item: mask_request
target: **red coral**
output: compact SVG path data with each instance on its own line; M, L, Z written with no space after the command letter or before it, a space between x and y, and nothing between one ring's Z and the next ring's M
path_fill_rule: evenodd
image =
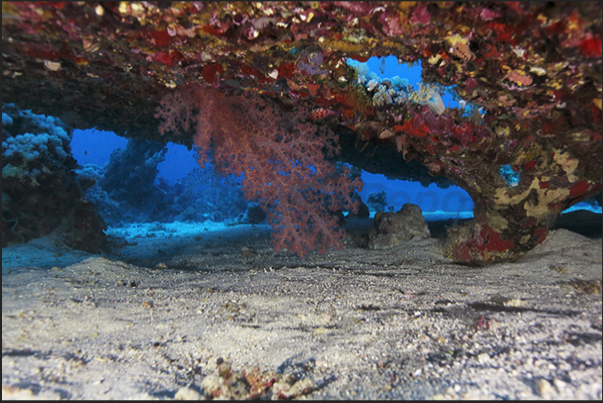
M507 25L503 23L492 22L487 25L495 31L499 41L506 42L512 45L516 45L517 43L516 34L511 26Z
M500 17L500 13L497 12L493 10L486 8L485 8L480 12L480 17L485 21L490 21L496 18Z
M467 91L473 91L478 85L478 81L473 78L468 78L465 83L465 87Z
M582 181L577 183L570 187L570 190L569 197L572 198L576 197L581 196L585 193L586 193L590 186L589 182L587 181Z
M383 27L383 31L387 36L392 37L398 36L403 34L403 30L400 25L399 18L397 15L391 14L385 12L380 15L379 20Z
M549 231L547 227L538 227L534 232L534 233L537 238L537 244L541 244L545 240L547 236Z
M369 2L356 2L340 1L338 2L333 2L333 5L337 6L350 11L354 14L359 17L363 17L370 14L376 6L376 5Z
M510 71L502 78L504 79L502 80L507 79L518 84L527 86L532 84L532 78L524 73L517 71Z
M531 160L526 163L525 166L526 171L531 171L536 167L537 163L537 161L535 160Z
M291 63L285 63L287 64L282 64L277 67L278 73L278 77L291 78L293 75L295 68L295 64Z
M150 28L148 34L150 38L151 38L155 41L156 45L161 47L168 46L171 42L172 39L166 29L158 30L151 30Z
M222 64L211 64L203 67L202 71L202 75L205 81L211 84L214 82L218 73L223 73L223 69L221 65Z
M473 135L474 131L472 127L467 123L461 123L463 124L456 125L452 127L452 135L460 142L463 147L466 147L473 139Z
M592 58L601 57L602 53L602 42L600 38L588 38L580 43L580 46L582 53L585 57Z
M272 236L275 251L286 249L302 256L316 248L323 254L328 248L340 247L343 230L337 228L338 218L333 212L343 208L354 210L357 203L351 198L354 190L362 187L360 179L352 180L348 168L338 169L331 163L325 160L324 155L332 157L338 153L337 137L332 131L323 128L320 136L316 135L317 126L308 121L307 112L284 112L278 106L250 93L246 93L227 97L215 89L195 85L184 88L163 98L155 116L165 120L160 126L160 133L197 128L193 139L200 150L198 161L202 167L207 160L206 150L212 145L214 166L222 173L243 174L243 191L248 199L257 199L262 207L268 211L268 217L274 230Z
M337 115L337 113L331 110L323 108L318 108L313 110L310 114L310 118L313 120L321 120L326 118L330 116Z
M429 127L421 120L419 122L417 118L412 121L407 121L401 126L397 125L393 127L396 131L400 131L415 137L423 137L429 134Z
M411 23L414 24L427 24L430 22L431 16L426 6L422 7L418 7L414 10L412 15L411 18Z
M172 66L173 60L171 56L168 52L161 51L156 53L150 57L151 60L159 62L167 66Z
M502 238L500 234L486 224L476 224L466 232L451 230L451 234L456 240L452 252L452 256L457 262L472 263L493 260L498 255L503 255L509 252L515 245L513 241ZM542 236L539 232L537 235ZM547 237L545 232L544 237Z
M514 243L510 240L502 238L499 233L498 233L489 226L485 224L481 232L482 237L487 240L484 248L490 252L506 252L514 247Z
M363 63L369 60L370 57L368 56L364 56L353 54L349 56L352 59L360 62Z

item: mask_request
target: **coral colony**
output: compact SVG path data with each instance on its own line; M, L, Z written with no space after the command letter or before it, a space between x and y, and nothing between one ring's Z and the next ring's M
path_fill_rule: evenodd
M339 247L344 230L337 229L338 216L334 213L340 209L356 210L353 198L354 190L360 188L359 179L353 180L347 167L337 171L335 164L329 162L322 156L333 157L338 153L337 136L327 127L322 128L322 133L317 135L318 128L306 120L311 119L305 112L285 112L276 106L251 93L226 96L216 89L196 85L184 89L163 99L157 113L165 121L160 127L161 133L185 131L194 126L196 130L193 137L195 144L200 150L199 163L203 166L206 160L204 151L213 146L215 168L224 173L244 174L243 190L247 198L257 200L263 208L269 211L268 216L274 230L272 236L275 252L285 248L302 256L316 247L322 252L331 247Z
M443 175L469 193L475 203L474 220L450 232L445 254L460 263L484 263L517 258L543 241L559 212L602 191L601 4L596 2L244 2L2 2L3 99L34 113L56 116L71 127L98 127L135 138L199 146L201 165L208 161L205 151L213 149L213 162L220 172L242 174L244 194L269 212L275 249L303 254L342 245L336 211L354 209L353 193L362 185L345 169L334 164L335 159L370 166L384 174L404 171L412 160L421 164L434 176ZM21 193L37 188L51 158L69 166L62 154L64 137L50 121L44 135L14 136L5 133L3 115L3 238L29 237L14 211L5 210L5 201L16 210L19 202L4 195L7 177ZM362 66L370 57L397 56L399 63L421 63L423 83L417 91L401 78L381 79ZM441 98L442 89L453 86L460 100L474 105L473 114L459 108L446 108ZM83 206L80 218L91 231L102 227ZM375 160L378 152L391 157Z
M79 249L94 252L105 242L105 236L102 231L106 226L101 216L96 212L92 203L82 198L82 191L76 180L75 168L77 164L71 155L70 143L71 130L58 119L35 114L28 111L20 111L13 105L3 105L2 122L3 139L2 146L2 202L3 246L10 241L25 242L37 237L48 234L59 227L66 245Z

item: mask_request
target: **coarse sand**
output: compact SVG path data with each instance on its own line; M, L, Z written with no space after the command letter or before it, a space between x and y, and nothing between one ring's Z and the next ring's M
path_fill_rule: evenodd
M385 250L364 250L353 241L369 228L359 221L342 249L300 258L272 251L268 227L247 225L183 236L154 236L152 232L136 238L113 239L111 253L96 255L62 249L47 238L3 249L2 286L2 398L131 399L197 398L209 393L210 380L223 386L223 396L236 387L219 368L229 368L235 374L250 373L251 368L277 378L311 386L286 396L316 399L598 399L602 398L601 216L587 216L581 226L576 223L586 217L578 213L552 231L547 240L517 262L478 267L460 266L443 257L440 251L445 224L430 223L432 238ZM262 397L278 397L275 384L262 390ZM589 228L583 235L573 231Z

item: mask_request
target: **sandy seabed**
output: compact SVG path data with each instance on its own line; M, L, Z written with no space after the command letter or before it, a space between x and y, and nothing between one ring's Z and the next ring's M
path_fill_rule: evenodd
M314 399L437 399L441 398L518 399L602 399L601 215L594 219L598 234L581 235L570 230L579 225L577 214L567 224L552 231L547 240L517 262L477 268L456 265L440 254L442 225L431 223L432 238L387 250L366 250L348 240L341 250L299 258L272 252L267 226L236 226L219 231L155 236L151 230L146 236L112 241L112 253L101 256L57 248L48 238L2 249L2 398L131 399L195 398L205 394L203 379L216 374L218 362L229 363L235 373L256 366L262 371L304 380L313 386L297 396ZM366 224L358 223L351 236L367 229ZM274 397L269 388L264 397Z

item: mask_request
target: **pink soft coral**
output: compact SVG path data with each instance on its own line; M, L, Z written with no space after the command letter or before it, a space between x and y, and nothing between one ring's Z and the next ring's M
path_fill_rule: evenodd
M194 141L199 148L199 162L202 167L207 160L206 151L212 146L214 165L222 173L244 174L243 190L247 198L258 200L261 206L268 211L268 217L274 230L272 236L275 251L286 249L301 256L316 248L323 254L328 248L340 247L343 230L337 228L338 217L333 213L340 209L355 210L356 204L352 198L354 190L362 187L360 179L352 180L347 166L340 170L324 157L334 157L339 151L336 135L329 129L323 127L321 133L317 134L317 126L308 121L306 111L286 112L274 104L250 93L226 96L216 89L193 84L165 97L155 115L165 120L160 126L160 133L195 130Z

